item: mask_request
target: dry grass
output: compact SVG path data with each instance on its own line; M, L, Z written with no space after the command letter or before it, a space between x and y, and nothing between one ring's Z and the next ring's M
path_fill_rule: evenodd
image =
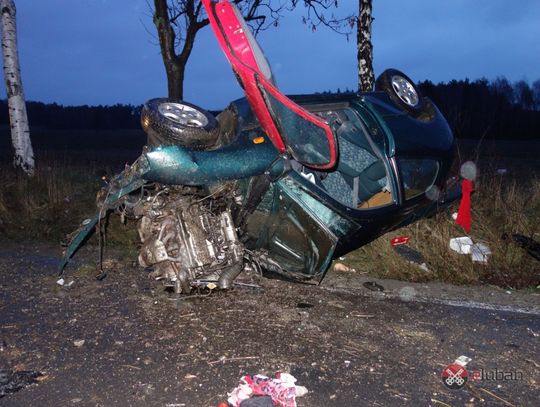
M528 254L525 250L502 238L504 233L520 233L540 241L540 178L528 178L526 181L499 175L494 171L487 171L476 184L472 200L473 227L469 235L473 241L487 244L492 252L488 264L474 263L470 256L458 254L449 249L449 239L466 235L460 226L457 226L451 216L452 212L457 211L457 203L447 211L432 218L422 220L414 224L383 236L370 244L346 256L346 263L359 270L363 270L380 277L422 282L436 280L464 284L487 283L514 288L533 287L540 284L540 263ZM396 253L390 244L390 239L399 235L406 235L412 237L408 246L419 251L425 259L428 271L408 261Z
M536 286L540 283L540 263L514 244L501 239L503 233L520 233L540 241L540 176L527 174L520 177L518 172L510 171L514 176L496 174L497 165L482 165L482 171L473 196L473 227L470 235L473 241L486 243L493 253L487 265L472 262L470 257L452 252L447 246L450 238L464 235L463 229L455 225L450 214L457 209L457 204L444 213L383 236L370 244L346 256L345 262L358 270L366 271L376 276L414 281L446 281L460 284L487 283L516 288ZM47 158L41 157L34 179L29 179L15 171L8 165L3 165L0 174L0 239L21 240L45 240L59 242L69 233L76 229L80 222L95 212L95 195L101 185L100 176L117 172L106 164L87 161L68 160L54 156ZM411 237L410 246L423 254L429 271L424 270L408 262L396 253L389 243L391 238L398 235L407 235ZM136 247L137 239L134 228L121 225L117 216L112 216L108 234L108 244L122 246L131 251Z
M103 184L100 178L101 174L109 174L113 172L107 165L100 163L79 165L71 161L60 159L56 156L44 156L38 162L34 177L30 178L12 168L8 163L2 165L0 173L0 239L9 240L46 240L60 243L66 236L77 228L82 220L90 216L96 211L95 196ZM115 216L112 220L108 242L114 245L131 242L133 233L124 233L125 229Z
M4 237L13 239L22 238L32 239L57 238L69 228L77 225L83 212L89 209L92 201L92 190L97 188L95 179L89 172L83 173L67 166L50 163L38 165L34 178L29 179L23 174L9 167L4 167L0 176L0 231Z

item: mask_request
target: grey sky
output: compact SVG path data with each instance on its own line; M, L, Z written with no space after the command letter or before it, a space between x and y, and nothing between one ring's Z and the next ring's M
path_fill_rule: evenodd
M126 103L137 104L166 93L165 76L146 0L15 0L18 8L18 31L23 80L27 99L66 104L103 104ZM505 76L512 81L523 79L531 82L540 78L540 0L521 0L511 3L501 0L374 0L374 28L373 37L376 74L389 67L401 69L415 80L429 79L436 82L456 79ZM356 87L355 37L348 41L322 27L314 33L301 23L302 8L287 14L278 27L262 33L258 38L272 66L280 87L287 93L305 93ZM187 71L185 99L210 109L223 107L229 101L242 95L208 26L200 33ZM339 15L355 12L357 0L340 0ZM5 90L2 84L0 97L5 97Z

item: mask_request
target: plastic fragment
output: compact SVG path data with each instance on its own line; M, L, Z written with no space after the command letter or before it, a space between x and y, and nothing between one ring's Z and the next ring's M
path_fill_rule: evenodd
M410 238L411 237L403 235L401 236L397 236L391 239L390 244L394 247L401 245L407 244L409 242Z

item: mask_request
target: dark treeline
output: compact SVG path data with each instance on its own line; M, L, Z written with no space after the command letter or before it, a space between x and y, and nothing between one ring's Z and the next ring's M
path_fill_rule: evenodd
M525 81L510 83L506 78L498 78L494 80L480 79L474 81L464 80L453 80L447 83L435 84L429 81L419 82L419 87L423 94L431 98L447 118L456 136L460 138L525 139L540 138L540 79L530 85ZM36 102L28 102L27 106L30 126L53 130L58 129L111 130L122 129L140 129L140 114L141 106L122 105L118 104L111 106L66 106ZM0 124L8 124L7 100L0 100Z
M447 83L434 84L429 81L418 83L422 93L433 100L446 117L455 134L459 138L478 138L483 137L493 139L531 139L540 138L540 79L533 83L532 88L526 81L519 81L512 84L505 78L498 78L491 82L486 79L481 79L473 81L465 80L454 80Z
M140 116L141 106L137 106L117 104L112 106L63 106L55 103L51 104L29 101L27 107L29 122L32 127L39 127L53 130L58 129L65 129L106 130L129 129L136 129L140 128ZM6 100L0 100L0 124L8 124L9 120Z
M535 81L531 87L525 80L511 83L505 78L498 78L493 81L482 79L471 81L467 79L435 84L429 81L417 83L421 92L432 99L447 119L457 138L520 139L540 139L540 80ZM343 92L350 93L350 89ZM343 93L338 88L338 93Z

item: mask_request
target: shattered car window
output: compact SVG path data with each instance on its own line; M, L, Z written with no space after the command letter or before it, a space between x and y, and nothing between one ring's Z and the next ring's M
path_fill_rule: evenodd
M306 162L312 165L321 166L325 165L332 160L331 153L332 147L330 146L329 141L324 129L307 120L284 104L263 88L262 90L266 100L274 114L273 116L278 122L276 123L280 130L281 135L292 151L294 158L301 162Z

